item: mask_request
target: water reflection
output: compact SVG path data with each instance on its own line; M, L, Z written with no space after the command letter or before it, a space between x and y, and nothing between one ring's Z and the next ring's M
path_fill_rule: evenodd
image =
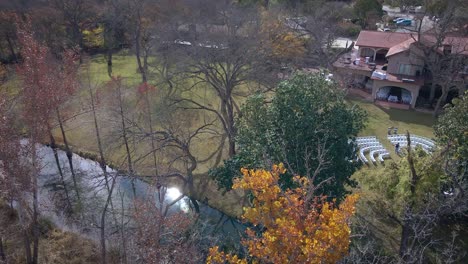
M175 205L181 210L186 213L188 213L190 208L189 207L189 202L188 202L186 197L185 197L181 199L179 198L183 195L182 194L178 188L174 187L169 187L171 188L167 188L166 193L166 202L169 203L170 203L178 199L180 199Z
M138 179L122 176L117 179L112 201L117 209L120 204L128 205L133 203L135 198L142 199L152 197L158 206L162 202L166 205L176 201L183 193L176 187L169 187L165 190L164 201L158 199L161 189L147 183ZM102 210L101 206L107 195L107 191L104 185L102 170L97 162L73 154L73 160L74 166L80 179L80 183L83 189L88 191L83 193L86 199L96 201L96 203L90 203L85 206L86 210L91 216ZM200 211L199 220L209 226L204 232L221 234L225 239L234 241L234 244L241 240L239 234L244 233L245 227L240 222L205 204L199 202L199 207ZM56 212L52 206L46 207L44 205L53 205L52 201L49 200L50 188L45 186L52 186L51 182L57 182L58 176L57 166L51 148L42 145L38 147L38 156L41 157L41 176L39 179L39 184L47 188L40 188L40 199L42 207L40 211L54 219L58 219L61 214ZM185 196L171 206L169 212L174 212L181 211L188 213L193 209L189 198ZM71 182L71 176L67 167L68 161L65 152L59 150L58 154L61 166L66 178ZM108 173L113 174L118 173L111 168L107 168ZM133 196L133 189L132 185L134 185L136 192L136 197Z

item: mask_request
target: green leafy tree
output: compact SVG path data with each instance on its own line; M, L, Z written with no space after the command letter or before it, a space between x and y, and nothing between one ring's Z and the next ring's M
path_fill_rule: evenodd
M450 175L445 173L446 159L443 150L437 150L433 153L429 154L419 147L413 148L406 147L406 157L388 164L383 168L359 171L353 176L358 183L362 199L358 205L357 214L361 219L366 219L360 225L366 226L370 234L365 237L356 239L353 243L358 248L364 248L368 237L377 238L373 244L388 249L387 255L397 263L460 263L460 257L464 255L463 241L457 238L458 229L465 229L464 218L466 214L467 203L465 197L451 187L452 181ZM347 263L355 263L355 259L349 259ZM369 255L378 255L378 252L374 252ZM391 261L385 261L376 261L387 263ZM409 132L406 138L410 139Z
M445 112L439 119L435 127L435 132L439 142L450 150L455 158L457 158L461 161L467 162L468 158L468 91L460 98L456 98L452 101L453 105L449 105L445 108Z
M439 119L435 127L435 133L440 144L444 150L445 158L444 169L446 174L450 176L451 184L455 190L455 195L464 197L468 189L467 177L468 165L468 92L466 92L463 96L452 101L453 105L446 106L444 114Z
M344 94L335 84L325 80L321 75L301 74L297 73L292 79L282 82L277 89L270 103L265 103L266 99L264 95L257 95L249 98L241 110L241 117L237 121L239 151L237 155L226 161L223 167L213 169L210 173L218 182L221 187L228 189L234 177L240 176L240 168L269 168L272 164L283 162L289 172L281 177L280 182L284 189L293 186L292 175L304 175L309 178L312 188L322 194L332 197L342 198L345 193L345 185L352 182L348 179L356 169L356 163L350 162L355 156L353 145L347 142L349 138L356 135L364 126L365 112L356 106L349 105L344 100Z

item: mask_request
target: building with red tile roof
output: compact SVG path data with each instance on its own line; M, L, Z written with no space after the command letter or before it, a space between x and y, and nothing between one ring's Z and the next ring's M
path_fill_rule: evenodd
M370 31L363 30L360 33L353 49L339 58L333 65L337 72L353 76L354 82L359 84L373 94L372 97L376 102L381 101L387 101L391 99L393 103L398 103L400 108L414 108L421 89L426 84L431 82L431 78L426 69L425 64L425 56L419 45L415 44L421 44L430 47L435 46L436 53L443 54L447 52L464 56L468 56L468 37L448 36L444 38L441 44L437 44L436 35L428 34L424 34L418 38L418 33L405 33ZM462 90L466 89L467 72L462 74L463 82L458 83Z

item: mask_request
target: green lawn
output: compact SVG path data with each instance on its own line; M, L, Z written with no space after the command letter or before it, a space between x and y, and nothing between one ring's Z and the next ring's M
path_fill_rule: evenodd
M126 54L126 52L120 52L120 53L113 55L113 66L112 68L114 76L120 76L126 79L129 84L135 84L141 81L141 75L137 71L138 68L136 58L135 56L131 56ZM91 57L89 63L82 65L84 66L81 73L84 78L87 71L86 67L90 66L89 67L89 71L91 76L91 83L100 83L109 81L109 78L107 68L107 62L105 56L101 54Z
M398 133L402 134L408 131L412 134L423 136L430 138L434 138L433 130L433 126L435 122L435 118L431 114L418 112L411 110L387 109L378 106L370 102L368 102L358 99L353 98L348 101L353 104L356 104L367 111L368 115L367 127L360 132L360 136L370 136L374 135L381 139L386 139L387 131L387 127L398 127Z

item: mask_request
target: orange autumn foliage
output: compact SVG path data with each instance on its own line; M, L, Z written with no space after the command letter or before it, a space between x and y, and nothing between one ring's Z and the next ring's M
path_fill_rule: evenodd
M312 202L306 202L308 179L303 177L295 176L294 181L298 184L297 188L282 191L278 184L279 177L286 171L281 163L274 166L271 172L263 170L252 170L242 169L243 177L235 181L233 188L251 191L254 197L252 207L244 208L243 219L258 227L262 227L264 231L259 235L250 229L246 230L248 238L241 243L248 248L248 260L239 258L238 256L219 252L218 246L211 248L207 260L208 264L221 263L234 263L238 264L251 263L335 263L344 257L347 253L349 248L350 232L349 221L355 210L355 205L358 195L350 195L337 207L323 199L317 199Z

